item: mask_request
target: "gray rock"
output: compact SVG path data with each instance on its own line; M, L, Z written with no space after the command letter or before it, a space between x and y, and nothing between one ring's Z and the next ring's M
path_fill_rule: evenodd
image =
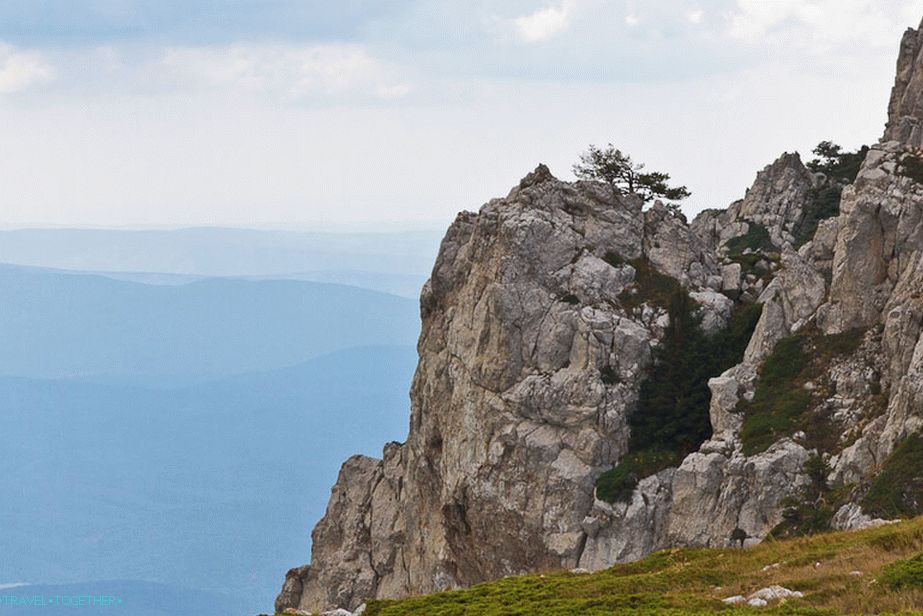
M797 153L785 153L781 157L758 173L756 180L739 207L738 217L761 225L768 229L772 243L780 248L792 242L794 232L803 219L805 207L809 201L809 191L817 185L817 178L806 169Z
M726 291L738 291L741 287L741 265L738 263L731 263L721 267L722 285L722 289Z
M716 435L731 434L736 434L740 429L742 418L735 410L739 399L740 384L734 376L723 375L709 380L708 385L712 395L710 403L710 419L713 430Z
M918 147L923 146L923 131L921 131L921 108L923 108L923 58L920 53L923 48L923 23L918 30L909 29L905 32L901 42L897 66L897 73L889 104L887 124L883 140L900 142L905 145Z
M344 463L323 518L313 531L312 565L289 570L275 610L358 609L366 600L438 591L533 570L598 570L673 546L728 546L736 528L745 531L747 546L759 541L782 520L783 499L797 495L808 480L802 468L811 454L805 433L782 438L759 455L743 455L737 403L753 398L763 362L781 338L816 327L827 335L851 331L862 340L855 352L831 361L810 383L817 411L825 413L842 434L829 456L832 482L856 484L855 500L900 441L923 427L923 184L903 173L923 144L923 34L911 30L904 36L884 140L871 149L854 184L844 188L840 216L821 222L814 236L796 251L793 245L815 189L829 180L806 170L797 154L785 154L760 172L745 198L722 210L704 211L690 224L672 208L656 203L645 212L638 198L614 195L608 186L592 182L562 183L541 165L505 197L459 215L448 231L421 299L420 359L411 390L411 421L407 443L386 445L381 461L357 455ZM678 465L641 480L627 502L611 504L595 499L595 480L626 454L629 438L628 416L636 410L640 385L670 318L665 310L635 294L630 311L625 298L640 291L635 266L642 257L658 271L678 279L698 304L703 326L711 333L725 326L735 304L758 300L764 308L741 364L710 380L712 437ZM727 262L727 242L758 225L765 226L781 257L761 260L758 276L742 277L741 265ZM855 528L877 524L851 501L833 517L836 528ZM766 587L745 600L755 606L798 595L781 587Z
M855 503L847 503L840 508L833 517L832 524L833 528L839 530L857 530L876 527L897 522L898 520L889 521L879 518L873 518L865 514L862 510L861 506Z

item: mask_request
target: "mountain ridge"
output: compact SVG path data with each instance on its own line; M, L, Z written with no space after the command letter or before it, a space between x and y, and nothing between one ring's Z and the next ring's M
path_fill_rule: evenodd
M56 377L89 377L95 374L120 374L164 380L179 379L189 375L217 377L266 367L271 368L293 364L338 348L373 342L384 344L411 344L417 327L417 312L411 300L375 291L336 284L281 280L203 279L179 286L161 286L113 280L102 276L55 273L11 266L0 267L0 289L5 289L6 300L0 308L1 374Z
M902 512L923 513L914 485L923 479L910 463L903 486L881 486L879 482L917 453L910 443L923 425L923 302L918 291L923 279L923 160L919 149L923 135L923 28L907 32L901 45L887 128L851 182L806 169L798 154L786 153L759 173L745 197L725 209L705 211L692 222L660 202L644 210L640 199L594 182L561 182L542 164L503 197L459 215L447 232L421 300L419 362L411 391L411 427L407 442L386 444L381 460L356 455L343 465L324 517L314 529L311 564L288 571L275 610L356 609L367 600L433 593L536 570L577 568L597 571L671 547L752 545L771 535L866 527L884 523L876 486L906 501ZM693 408L710 422L711 435L679 460L624 475L625 498L604 499L595 482L637 453L629 420L638 411L641 385L665 360L656 353L680 318L673 296L688 296L700 326L712 333L723 329L740 306L759 304L762 310L739 364L709 379L710 400ZM836 193L835 209L820 197Z

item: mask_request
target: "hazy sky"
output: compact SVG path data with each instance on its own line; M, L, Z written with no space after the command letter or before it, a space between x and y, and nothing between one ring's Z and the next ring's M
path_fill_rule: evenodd
M724 206L741 195L759 169L787 149L807 154L816 142L830 138L852 147L880 137L901 33L923 17L922 0L227 0L0 0L0 225L221 225L406 224L441 228L460 209L476 209L489 198L503 194L539 162L546 162L557 176L570 179L570 166L586 144L613 142L654 169L667 171L693 191L685 211Z

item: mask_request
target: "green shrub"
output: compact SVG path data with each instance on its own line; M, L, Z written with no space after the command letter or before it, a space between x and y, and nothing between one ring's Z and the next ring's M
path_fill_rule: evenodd
M863 162L869 150L868 146L863 146L856 151L843 151L842 147L829 141L822 141L813 151L817 158L806 163L807 168L815 172L822 172L830 178L850 183L854 181Z
M596 494L599 499L612 503L617 502L624 502L629 499L638 482L645 477L650 476L662 470L679 464L683 456L677 452L649 449L644 451L629 453L613 468L599 476L596 483Z
M801 220L794 231L795 247L799 247L813 239L820 222L826 219L838 216L840 212L840 204L842 192L842 187L835 184L820 188L810 189L808 196L809 200Z
M600 371L601 379L603 383L609 385L613 385L619 383L620 379L616 370L611 366L604 366Z
M572 293L568 293L560 297L559 301L571 305L578 305L580 302L578 297Z
M895 562L885 567L881 577L881 582L885 584L893 590L909 589L914 588L923 588L923 552L909 559Z
M863 509L869 514L887 518L910 517L923 513L923 438L918 434L913 434L907 438L893 451L872 483L868 492L861 502Z
M685 293L677 280L658 271L647 259L643 257L629 261L636 273L633 286L625 290L618 296L624 310L631 311L645 303L662 308L668 308L671 298L678 293Z
M899 171L900 174L913 180L918 183L923 183L923 160L919 157L911 155L907 155L902 158Z
M655 353L653 368L641 386L638 407L628 419L630 429L629 452L616 467L600 476L597 482L597 497L610 502L627 499L640 479L679 463L684 456L696 449L712 435L709 412L710 394L706 381L740 362L761 313L761 304L742 305L732 315L727 328L709 337L702 331L694 302L684 290L678 289L671 298L668 309L670 321L662 341Z
M831 522L836 510L848 494L848 486L832 491L826 480L831 470L821 455L813 455L807 459L803 466L803 471L810 477L810 482L802 488L798 497L785 497L780 503L783 507L782 516L784 520L769 533L775 538L792 537L823 532L831 530Z
M621 267L627 263L618 253L611 251L607 251L602 259L615 268Z
M736 253L728 256L729 261L740 264L742 268L742 272L746 274L750 273L760 275L766 273L756 266L762 261L767 263L779 263L779 257L775 256L769 256L759 253Z
M804 338L797 336L792 336L779 341L772 353L766 359L760 371L760 379L753 400L749 403L742 402L741 405L746 415L741 431L744 452L750 455L766 449L780 437L794 432L793 425L795 421L810 405L810 395L795 384L795 379L804 370L808 363L808 358L803 349Z
M745 234L732 238L725 245L729 255L732 256L742 254L748 249L755 251L771 252L778 250L771 242L770 235L766 227L760 224L752 222L748 222L748 230Z
M792 497L788 497L779 502L784 508L782 513L783 521L771 530L771 534L774 538L793 537L829 531L835 511L828 506L814 504L802 501Z

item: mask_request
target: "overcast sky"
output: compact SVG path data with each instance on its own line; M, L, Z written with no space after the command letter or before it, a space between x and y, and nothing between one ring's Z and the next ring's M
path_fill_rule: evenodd
M683 208L690 214L740 198L758 170L786 149L808 154L815 143L828 138L852 147L880 138L901 33L923 17L922 0L203 0L0 0L0 226L49 225L110 226L167 225L397 226L442 227L461 209L472 209L504 193L539 162L546 162L558 177L571 179L570 167L586 144L613 142L652 169L666 171L694 192Z

